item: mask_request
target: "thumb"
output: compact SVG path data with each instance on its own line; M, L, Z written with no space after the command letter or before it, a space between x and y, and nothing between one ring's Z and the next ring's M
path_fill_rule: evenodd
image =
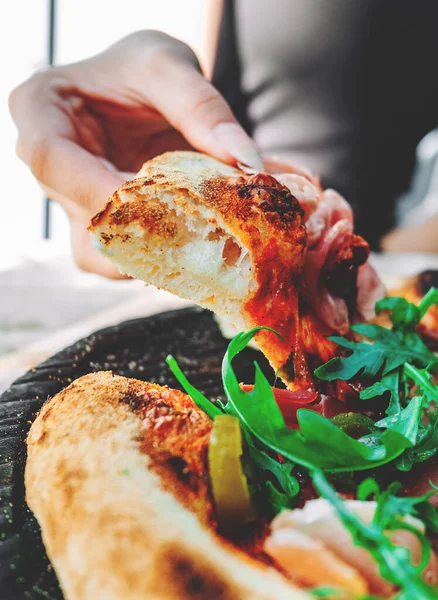
M153 107L160 112L173 127L180 131L190 144L197 149L230 163L240 162L257 170L263 170L262 161L255 145L251 139L237 122L228 104L220 94L202 75L194 66L169 53L155 55L149 59L147 96Z

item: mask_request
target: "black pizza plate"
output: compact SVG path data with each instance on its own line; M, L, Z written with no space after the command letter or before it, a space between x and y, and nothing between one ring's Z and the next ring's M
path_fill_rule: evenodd
M206 395L211 398L221 397L223 393L221 382L221 364L228 342L223 338L211 313L197 307L163 313L145 318L128 321L96 332L58 353L14 382L0 398L0 600L63 599L55 573L46 555L38 524L26 504L23 475L26 458L25 438L35 416L45 401L82 375L101 370L110 370L117 374L180 388L165 362L167 354L172 353L191 382ZM253 382L253 361L257 360L267 375L272 379L273 373L262 354L247 348L242 354L236 369L240 381Z

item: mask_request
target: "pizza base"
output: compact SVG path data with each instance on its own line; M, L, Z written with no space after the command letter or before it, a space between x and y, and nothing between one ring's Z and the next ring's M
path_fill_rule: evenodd
M137 406L153 398L171 405L172 390L103 372L83 376L46 403L32 426L27 440L28 456L25 474L26 498L40 525L45 546L67 600L99 600L180 599L237 600L249 598L260 600L303 599L311 597L295 587L274 569L260 563L222 540L165 488L165 482L152 468L151 458L141 450L140 440L147 440L148 432ZM193 402L180 392L175 392L177 402Z
M295 385L295 371L301 371L304 362L301 358L303 351L299 329L299 300L306 249L306 231L302 221L303 210L288 189L268 174L250 175L205 155L192 152L170 152L157 157L145 164L133 180L124 184L115 192L105 208L92 219L90 227L94 245L124 273L187 299L222 316L240 330L247 330L256 325L269 326L280 333L286 342L282 342L272 333L264 331L257 335L257 342L275 370L285 367L279 374L287 384ZM310 374L303 371L301 388L309 388Z
M153 284L221 314L228 315L243 327L248 324L236 310L255 289L256 281L251 276L254 266L249 250L217 208L203 202L203 183L219 178L236 178L240 173L237 169L196 153L178 152L165 154L145 164L134 180L123 185L113 196L104 210L93 218L91 229L96 247L116 264L121 272Z

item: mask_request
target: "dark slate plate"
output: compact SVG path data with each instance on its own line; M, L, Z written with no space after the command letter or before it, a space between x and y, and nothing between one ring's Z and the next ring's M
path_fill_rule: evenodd
M44 550L38 525L25 503L23 476L26 455L25 438L32 421L46 399L58 392L76 378L93 371L110 370L117 374L177 387L177 383L164 361L168 353L173 353L191 382L210 398L219 397L222 392L220 370L227 342L221 335L211 313L197 308L190 308L160 314L147 318L133 320L97 332L60 352L17 380L0 398L0 600L17 600L46 598L56 600L63 598L54 572ZM272 371L260 353L246 349L238 363L237 373L241 381L253 382L253 362L256 358L264 370L272 379Z

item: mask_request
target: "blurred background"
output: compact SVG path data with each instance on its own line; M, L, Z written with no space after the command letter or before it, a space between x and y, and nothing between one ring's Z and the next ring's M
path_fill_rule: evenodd
M95 275L80 272L73 263L70 255L68 222L61 208L53 202L48 205L41 190L28 169L15 155L16 132L8 110L8 96L12 89L39 69L48 68L51 62L58 64L70 63L92 56L128 34L139 29L159 29L186 42L195 50L202 65L209 47L205 36L208 0L124 0L122 11L119 4L97 0L15 0L0 3L2 74L0 82L0 148L2 163L2 207L0 222L0 390L18 374L33 366L51 354L96 329L122 320L163 310L184 304L171 296L133 281L116 282L104 280ZM425 222L438 211L438 130L434 130L420 144L417 151L417 168L410 188L400 200L398 208L398 224L404 226ZM374 256L374 263L383 274L410 275L423 269L438 269L438 254L412 255Z
M75 62L100 52L115 41L138 29L160 29L188 43L202 59L204 48L204 25L206 3L201 0L124 0L122 12L119 4L98 0L16 0L0 3L2 74L0 82L0 152L2 164L2 208L0 221L0 391L20 373L36 364L57 350L98 328L143 314L164 310L178 304L174 298L156 290L147 290L138 282L120 282L106 281L96 275L79 272L71 260L68 222L61 208L51 201L48 215L43 193L28 169L15 154L16 131L8 110L8 97L13 88L39 69L47 68L52 58L55 64Z
M126 35L138 29L159 29L181 39L193 47L199 56L203 55L204 41L204 22L206 3L201 0L161 0L157 2L145 0L124 0L122 12L119 4L97 0L14 0L14 2L0 3L0 21L12 25L3 27L0 45L3 58L0 86L0 147L3 176L3 203L0 221L0 265L11 264L22 252L35 251L36 245L41 247L42 238L49 232L53 251L69 248L69 230L67 220L59 206L51 203L49 228L48 232L43 194L28 169L15 155L16 131L7 108L7 101L10 91L37 70L48 67L52 46L54 63L59 64L74 62L92 56Z

